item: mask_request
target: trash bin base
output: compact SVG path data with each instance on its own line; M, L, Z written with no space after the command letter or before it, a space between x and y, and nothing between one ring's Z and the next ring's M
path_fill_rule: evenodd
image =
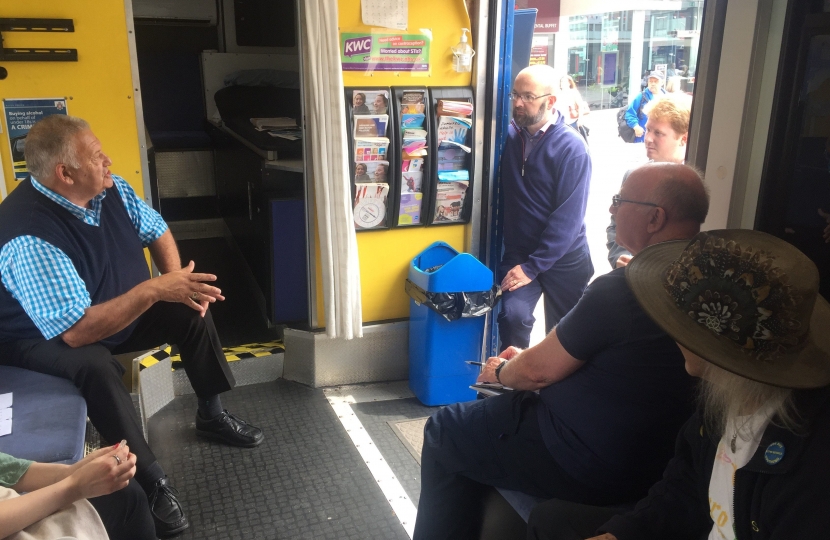
M424 405L433 406L446 405L459 402L476 400L476 392L468 387L475 382L476 377L462 376L443 377L410 378L409 386L415 395Z

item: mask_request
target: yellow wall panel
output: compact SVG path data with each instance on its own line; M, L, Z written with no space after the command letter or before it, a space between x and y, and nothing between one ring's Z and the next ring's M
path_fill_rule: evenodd
M69 114L86 119L102 142L104 150L113 160L112 171L123 177L143 196L140 158L128 44L128 33L123 0L41 0L11 1L0 1L0 18L59 18L74 19L74 33L16 32L3 32L5 48L21 47L74 48L78 50L78 62L3 62L9 76L0 82L0 99L66 97ZM15 186L4 116L0 148L8 192Z
M459 251L464 251L467 225L420 227L361 232L357 234L361 276L363 323L409 317L409 298L403 290L411 260L421 251L435 241L444 241ZM452 70L452 55L449 48L459 43L462 28L470 28L470 21L464 0L424 0L409 3L409 22L407 32L416 33L421 29L430 29L432 36L429 76L378 72L370 76L357 72L343 72L344 86L398 86L407 85L430 86L468 86L472 83L470 73L457 73ZM341 32L368 30L361 22L360 0L339 0L339 25ZM318 265L317 280L318 310L318 325L324 326L322 276ZM316 253L319 258L319 241L315 233ZM390 29L382 31L396 32Z
M465 226L442 226L431 228L416 228L358 233L358 246L360 262L363 314L364 322L409 317L409 298L403 289L412 259L432 243L438 240L444 241L459 251L464 251Z
M419 33L419 29L429 29L433 35L430 50L430 72L428 77L421 75L411 75L407 72L379 72L369 75L359 72L343 72L344 86L395 86L408 85L431 86L469 86L471 82L471 73L456 73L452 68L452 55L450 48L458 43L462 35L461 28L471 28L466 5L463 0L421 0L417 2L409 2L408 33ZM366 30L373 28L362 24L360 0L338 0L340 32L346 32ZM393 33L398 31L391 29L379 29L380 31Z

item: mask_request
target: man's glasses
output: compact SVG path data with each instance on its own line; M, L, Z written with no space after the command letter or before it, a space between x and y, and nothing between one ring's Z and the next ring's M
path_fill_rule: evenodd
M621 198L619 194L612 195L612 207L619 207L623 202L629 203L649 206L654 207L659 207L659 205L654 203L649 202L645 202L630 200Z
M509 99L512 101L519 99L524 103L530 103L540 98L547 97L552 95L550 93L538 96L535 96L531 94L519 94L515 92L510 92L508 95Z

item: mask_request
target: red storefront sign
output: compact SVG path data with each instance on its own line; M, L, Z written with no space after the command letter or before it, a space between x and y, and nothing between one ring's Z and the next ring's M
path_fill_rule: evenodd
M560 0L516 0L516 9L534 8L538 9L535 27L535 32L547 33L558 32L560 11Z

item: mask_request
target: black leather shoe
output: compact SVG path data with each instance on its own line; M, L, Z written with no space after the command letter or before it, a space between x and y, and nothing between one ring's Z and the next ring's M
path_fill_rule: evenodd
M264 437L261 429L251 425L225 410L217 416L208 420L203 419L197 411L196 420L196 433L200 436L221 441L234 446L245 447L255 447L263 441Z
M154 521L157 536L161 538L172 536L180 533L189 527L189 523L176 496L177 490L170 485L166 476L156 482L148 498L150 508Z

